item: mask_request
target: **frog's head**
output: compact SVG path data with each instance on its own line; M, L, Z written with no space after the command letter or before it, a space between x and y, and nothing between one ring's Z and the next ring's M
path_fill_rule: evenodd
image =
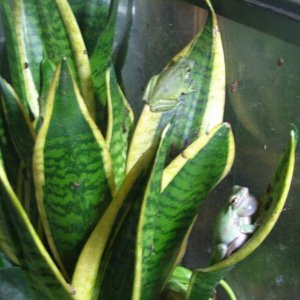
M188 79L189 75L195 64L195 61L189 58L183 57L181 57L178 61L179 65L180 63L180 68L182 69L184 74L185 74L185 79Z
M248 187L244 187L238 186L237 185L233 187L232 193L229 199L229 203L232 208L240 217L245 217L253 215L256 212L258 205L256 198L251 195L250 195Z

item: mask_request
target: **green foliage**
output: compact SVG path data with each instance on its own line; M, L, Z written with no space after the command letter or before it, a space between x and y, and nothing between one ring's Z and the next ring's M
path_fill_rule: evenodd
M181 57L187 57L196 63L189 77L196 88L190 93L180 95L181 104L166 112L152 113L147 104L133 132L133 113L119 85L114 64L117 53L113 52L115 29L118 16L119 0L66 1L2 0L0 6L9 65L0 79L0 248L12 265L7 265L0 255L0 298L13 298L20 294L21 299L77 300L112 299L153 300L165 295L174 300L177 296L192 299L208 299L216 285L234 265L252 252L263 240L275 224L287 196L294 164L295 132L265 196L259 214L261 226L242 249L210 268L180 273L178 267L172 277L172 272L183 255L187 239L201 205L207 195L229 172L234 159L234 140L230 124L223 122L225 94L225 69L221 39L216 17L209 1L210 14L203 30L177 55L171 59L166 68ZM16 286L9 295L4 293L5 286Z

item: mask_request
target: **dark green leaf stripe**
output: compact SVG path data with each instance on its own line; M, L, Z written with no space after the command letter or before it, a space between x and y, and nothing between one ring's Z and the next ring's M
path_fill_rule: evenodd
M139 281L133 277L139 277L140 273L138 270L140 266L141 251L140 244L140 231L138 227L140 216L144 214L145 204L149 199L157 198L160 192L161 180L164 166L166 149L165 143L161 142L160 147L158 151L153 165L147 185L145 190L143 185L137 186L139 190L139 194L132 198L132 194L125 200L124 207L120 212L121 216L117 218L117 223L124 218L124 209L129 210L125 217L121 227L117 234L113 232L112 236L116 235L111 249L108 255L108 260L106 264L105 273L103 277L100 292L100 299L125 299L135 299L136 291L139 292L133 285L133 281ZM165 137L163 132L162 140ZM114 226L118 228L121 226ZM128 207L129 202L130 206Z
M87 49L88 54L91 55L93 52L98 38L104 29L107 23L109 15L110 9L111 0L91 0L83 1L73 0L69 2L75 15L81 30Z
M23 66L22 64L18 47L17 38L15 27L13 21L13 16L10 5L8 0L0 1L0 11L2 19L2 23L4 28L5 38L5 44L8 56L9 65L11 78L13 86L24 105L28 110L28 103L26 94L25 87L24 79L22 70Z
M95 90L96 98L98 102L99 110L100 111L99 120L101 126L105 131L107 105L106 104L107 99L106 86L106 70L112 58L114 35L119 3L119 0L113 0L111 9L111 13L105 28L99 37L94 51L91 57L91 64L92 76Z
M161 291L174 265L184 239L196 215L200 205L207 195L210 190L222 179L229 170L232 163L233 139L230 126L225 123L213 131L207 139L207 142L190 157L185 159L185 163L175 176L172 181L168 184L159 197L154 198L148 201L143 218L143 225L141 242L143 248L141 260L142 264L140 300L155 299ZM183 158L190 151L189 146L183 154ZM151 244L152 251L149 250Z
M5 80L0 77L0 89L2 96L2 103L6 119L11 136L17 151L20 157L28 169L31 170L32 166L32 160L34 143L35 137L34 130L30 122L29 116L25 110L25 108L20 101L12 88Z
M16 233L14 237L21 249L20 262L22 267L25 271L30 284L38 299L50 299L48 300L59 299L66 300L71 299L71 289L65 281L42 244L37 235L11 186L8 181L3 165L2 156L0 157L0 182L3 193L1 199L1 206L3 205L8 213L9 217L12 220L13 228Z
M69 70L66 60L63 60L61 67L57 69L48 98L45 119L38 136L36 144L34 157L35 177L40 212L48 240L58 262L71 274L79 254L90 233L110 202L114 187L112 173L111 160L104 139L89 115Z
M129 138L133 123L133 113L118 84L113 64L112 63L108 69L107 68L106 78L108 101L108 127L106 139L112 158L115 178L116 188L120 187L126 175L126 166Z
M241 248L226 259L219 262L205 269L199 269L194 272L189 289L189 300L207 299L211 294L220 281L234 266L253 252L265 239L275 225L283 209L290 188L295 162L295 152L297 141L297 132L292 129L290 141L279 162L275 172L265 194L260 201L257 221L260 225L257 230L245 244Z

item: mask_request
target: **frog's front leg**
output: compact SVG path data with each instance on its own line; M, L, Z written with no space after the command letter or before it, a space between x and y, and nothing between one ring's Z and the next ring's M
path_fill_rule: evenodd
M251 224L251 218L249 217L241 217L239 220L239 225L238 225L240 233L251 234L256 230L258 225L255 223L256 224Z

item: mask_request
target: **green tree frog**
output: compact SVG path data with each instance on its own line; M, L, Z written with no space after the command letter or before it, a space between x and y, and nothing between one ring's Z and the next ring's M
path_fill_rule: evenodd
M231 255L233 251L234 251L244 244L250 234L254 232L256 228L256 224L252 224L251 216L256 212L258 205L256 198L249 193L249 188L236 185L237 186L234 186L231 194L229 200L220 212L216 220L214 228L213 245L211 264L213 264Z
M195 91L192 87L192 83L189 82L190 73L196 63L191 59L183 57L176 61L173 65L165 69L158 75L154 75L150 80L147 86L143 96L143 100L147 102L152 112L162 112L167 111L175 107L181 102L180 97L183 94L187 94L191 92Z

